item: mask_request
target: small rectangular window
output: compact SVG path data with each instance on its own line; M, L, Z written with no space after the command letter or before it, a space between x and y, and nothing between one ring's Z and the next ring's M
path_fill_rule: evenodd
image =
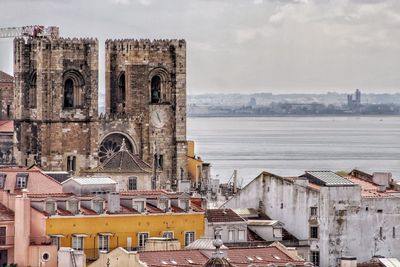
M137 177L129 177L128 180L128 190L137 190Z
M185 246L187 246L193 242L194 242L195 237L195 233L193 232L186 232L185 235Z
M319 251L311 251L311 255L309 256L311 256L310 260L314 265L315 267L319 267L320 265L320 255Z
M233 230L228 230L228 240L230 241L234 241L234 235L235 231Z
M383 240L383 227L380 227L379 230L379 235L381 240Z
M172 239L174 238L174 233L172 232L164 232L163 234L163 238Z
M310 211L311 216L317 216L317 207L312 207L311 206Z
M109 251L109 236L107 235L99 235L99 250L102 251Z
M239 241L244 241L245 239L245 230L239 230L238 233L238 237Z
M392 229L392 237L395 238L396 238L396 229L394 226Z
M310 226L310 238L314 239L318 239L318 226Z
M16 176L16 187L19 189L23 189L27 188L27 184L28 174L20 173L19 172Z
M83 238L85 237L79 236L73 236L72 239L72 248L76 250L83 250L84 246L84 242Z
M149 234L147 233L139 233L138 236L138 245L140 249L144 249L145 245L146 242L149 236Z
M6 245L6 227L0 227L0 245L4 245L2 246Z

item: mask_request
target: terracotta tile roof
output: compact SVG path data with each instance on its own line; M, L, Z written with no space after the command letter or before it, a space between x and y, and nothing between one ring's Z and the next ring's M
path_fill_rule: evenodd
M392 190L387 190L384 192L378 192L378 187L380 187L372 182L367 181L363 179L352 176L347 176L345 178L358 185L361 187L361 196L367 198L389 198L396 197L395 194L400 194L400 191Z
M149 266L157 267L160 266L166 267L167 266L179 266L183 267L198 266L203 266L209 259L198 250L178 250L176 251L161 251L143 252L139 253L139 257L140 261L145 262Z
M245 221L244 219L237 214L231 209L207 209L206 212L206 217L208 221L213 223L218 222L236 222Z
M13 221L14 219L14 212L11 210L7 208L7 207L0 203L0 221Z
M0 132L5 133L13 133L14 131L14 122L11 120L8 120L4 121L0 121Z
M243 267L251 265L249 264L254 264L258 266L266 266L270 263L274 263L278 266L285 266L286 263L292 263L296 266L304 266L305 261L294 259L275 246L269 246L271 247L253 248L230 248L227 252L226 260L234 266ZM149 266L155 267L164 266L203 266L209 259L199 250L178 250L174 251L159 251L139 252L139 259L144 262Z
M150 213L163 213L163 211L155 206L156 205L153 205L147 202L146 205L146 210Z
M304 266L305 261L296 260L286 254L275 246L269 246L271 247L257 248L229 248L228 254L229 262L236 266L248 266L249 264L262 265L260 266L266 265L269 263L273 263L279 266L285 266L285 264L290 262L298 266Z
M0 83L13 83L14 79L14 77L2 71L0 71Z

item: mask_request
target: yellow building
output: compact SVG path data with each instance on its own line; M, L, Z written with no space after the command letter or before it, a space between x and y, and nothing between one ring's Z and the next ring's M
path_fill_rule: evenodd
M188 147L187 157L188 167L188 174L190 179L197 189L197 187L202 179L202 168L203 162L200 157L196 157L195 152L195 145L194 141L187 141Z
M158 190L156 191L136 191L120 193L117 199L107 195L102 198L98 196L91 196L78 197L65 194L59 197L53 196L49 198L31 199L32 206L38 210L43 207L42 212L48 215L46 222L46 234L51 237L54 243L61 247L71 247L75 249L84 251L88 260L94 260L98 258L99 252L103 250L110 251L118 247L123 247L128 250L144 250L145 241L151 237L160 237L178 239L182 248L204 235L204 211L201 207L201 200L192 198L186 194ZM115 211L116 203L120 206Z

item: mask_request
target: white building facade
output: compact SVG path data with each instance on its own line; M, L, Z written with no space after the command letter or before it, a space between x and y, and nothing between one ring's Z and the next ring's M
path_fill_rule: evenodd
M306 172L304 176L285 178L269 173L263 172L226 203L227 208L259 208L268 216L283 223L286 230L287 230L303 243L307 243L310 247L309 255L301 255L307 260L314 262L316 266L338 266L341 256L355 256L359 262L368 261L374 256L395 257L400 257L400 193L388 174L381 174L369 175L355 170L348 177L342 177L328 171L320 171L318 172Z

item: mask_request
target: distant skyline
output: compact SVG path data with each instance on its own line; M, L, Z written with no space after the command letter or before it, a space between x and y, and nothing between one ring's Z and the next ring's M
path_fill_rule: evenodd
M188 94L221 93L244 93L271 92L275 94L286 93L323 93L329 91L352 93L357 87L364 92L396 93L400 91L400 1L396 0L189 0L87 0L83 1L73 0L1 0L0 7L3 11L0 27L22 26L35 24L60 27L60 34L64 37L95 37L99 39L100 89L104 91L104 43L107 38L148 38L152 39L183 38L187 40L187 82ZM0 69L12 74L12 39L0 39Z

